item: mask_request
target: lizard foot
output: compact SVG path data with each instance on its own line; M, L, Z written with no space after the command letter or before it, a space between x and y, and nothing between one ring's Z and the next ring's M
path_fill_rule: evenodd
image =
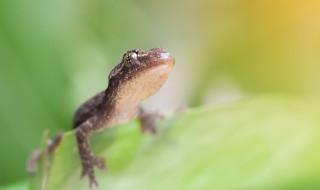
M94 159L94 165L96 165L99 169L103 170L107 170L106 164L105 163L106 161L104 157L95 156L93 159Z
M140 106L140 110L139 110L141 129L142 133L146 133L144 132L148 131L155 135L157 133L156 122L159 119L163 119L163 115L157 112L148 112L144 111Z
M88 164L89 162L88 163L84 164L83 165L82 169L81 178L82 178L87 175L88 175L89 179L89 184L90 188L94 186L97 187L98 187L98 183L97 182L94 174L94 170L92 162L90 162L92 164Z
M100 169L102 170L106 170L107 168L105 162L105 158L103 157L94 156L90 156L90 159L87 160L82 162L82 169L81 178L82 178L87 175L88 175L89 179L89 186L91 187L96 186L94 187L98 187L98 185L97 181L95 177L94 170L94 166L96 166Z

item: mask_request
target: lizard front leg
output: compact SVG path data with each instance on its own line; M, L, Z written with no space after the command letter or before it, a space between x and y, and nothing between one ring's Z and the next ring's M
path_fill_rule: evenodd
M89 140L90 136L94 133L93 125L92 124L89 120L80 125L76 130L76 136L78 143L79 154L80 154L82 165L82 169L81 178L87 175L88 175L90 181L89 183L91 188L94 184L97 188L98 184L95 177L94 170L94 166L96 166L100 169L102 170L106 170L105 159L102 157L94 156L92 152L91 152Z
M139 116L141 132L144 133L147 131L154 135L157 133L156 122L157 120L162 119L163 119L163 115L157 112L149 112L145 111L142 107L139 107Z
M54 138L53 140L49 139L47 139L45 150L37 149L33 151L28 160L27 165L27 170L29 174L33 175L36 173L38 166L39 161L41 157L46 153L48 158L59 145L62 139L64 134L62 133L58 133ZM46 166L44 167L48 167L50 166Z

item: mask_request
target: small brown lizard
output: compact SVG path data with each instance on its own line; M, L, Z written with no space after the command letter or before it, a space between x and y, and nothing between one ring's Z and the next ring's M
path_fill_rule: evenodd
M75 128L79 151L82 163L82 170L81 177L88 175L90 182L90 187L98 185L94 172L94 165L103 170L106 169L105 158L96 156L91 152L90 147L89 139L91 135L106 128L110 128L117 124L126 122L135 118L139 117L141 121L141 127L142 131L149 129L153 132L156 132L151 118L139 107L141 102L158 91L166 81L175 64L175 59L167 52L160 48L153 48L148 51L144 51L137 49L127 51L124 55L121 62L115 66L109 75L109 84L106 90L99 93L87 101L76 111L73 122L73 128Z

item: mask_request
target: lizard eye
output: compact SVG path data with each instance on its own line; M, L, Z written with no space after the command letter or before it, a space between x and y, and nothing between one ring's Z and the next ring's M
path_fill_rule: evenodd
M124 56L123 58L124 64L126 67L130 67L135 64L139 64L140 63L138 59L138 56L136 52L127 52Z

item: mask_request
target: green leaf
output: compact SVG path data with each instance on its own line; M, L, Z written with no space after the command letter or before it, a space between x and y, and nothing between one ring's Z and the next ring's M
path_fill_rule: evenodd
M0 190L25 190L28 188L26 188L28 184L28 181L27 180L23 180L21 181L15 181L12 183L0 187Z
M96 174L100 189L116 190L128 189L132 190L153 189L151 190L180 189L188 190L196 189L320 189L320 137L320 101L283 96L268 96L217 106L189 109L181 113L167 115L166 119L160 122L158 127L159 133L155 136L148 134L141 134L137 120L124 125L114 127L94 136L91 141L94 153L107 157L108 172L96 170ZM69 130L65 135L60 145L55 152L46 176L39 174L31 180L30 190L39 189L41 182L47 190L82 189L88 189L88 178L80 179L81 166L76 144L74 133Z

